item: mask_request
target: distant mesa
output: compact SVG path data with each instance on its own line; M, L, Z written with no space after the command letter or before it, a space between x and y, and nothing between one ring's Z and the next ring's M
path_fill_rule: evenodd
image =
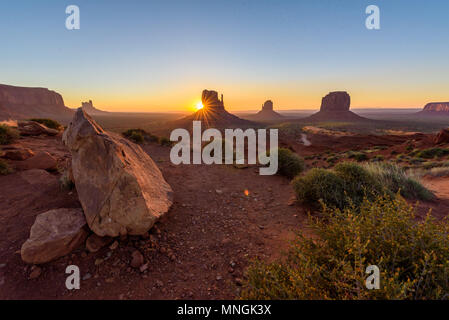
M89 102L82 102L82 104L81 108L87 113L91 115L98 115L107 114L110 112L100 110L94 107L93 104L92 100L87 101Z
M267 100L262 106L262 109L256 114L252 116L250 116L250 118L257 121L257 120L261 121L270 120L283 119L284 117L278 113L273 110L273 103L271 100Z
M323 96L320 111L316 113L305 119L305 120L320 121L365 121L370 120L353 113L350 109L350 96L347 92L343 91L338 91L334 92L331 92L324 97Z
M239 118L225 110L223 94L219 100L217 91L209 90L203 90L202 95L202 100L203 108L191 115L178 120L174 121L174 125L185 128L191 128L193 121L202 121L202 127L214 127L218 128L244 126L248 126L253 124L253 122Z
M59 93L43 88L38 88L20 87L0 84L0 120L17 119L42 118L52 118L57 120L68 119L72 117L74 112L65 106L63 98Z
M418 112L419 115L430 116L449 116L449 102L433 102L425 105L422 111Z

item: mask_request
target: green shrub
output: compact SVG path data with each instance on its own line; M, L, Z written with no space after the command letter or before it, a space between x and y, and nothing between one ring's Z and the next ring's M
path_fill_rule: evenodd
M293 178L299 174L304 171L305 165L304 160L297 155L297 154L293 152L288 149L282 148L278 148L278 173L285 176L289 178Z
M332 171L319 168L313 168L303 176L297 176L292 182L293 187L297 198L300 202L311 205L318 205L319 201L323 201L326 205L342 208L345 204L344 181Z
M393 163L382 162L380 163L375 163L365 164L364 166L380 185L384 186L389 191L393 193L399 192L403 197L413 199L430 200L434 197L432 193L419 183L414 177L408 176L405 170L399 166Z
M0 175L6 175L12 173L13 171L9 165L5 160L1 159L0 160Z
M19 138L19 134L17 130L6 125L2 124L0 124L0 145L4 145L12 143L15 140Z
M380 155L378 155L374 156L371 160L373 162L377 162L384 161L384 156Z
M371 198L375 195L381 194L383 190L383 186L371 175L369 171L360 165L352 162L343 162L336 165L334 170L337 176L343 180L343 184L346 195L346 197L349 197L351 202L359 206L365 196Z
M136 143L143 143L145 139L144 140L144 135L146 135L146 133L144 130L140 129L130 129L122 133L124 137L129 138L127 139L131 140Z
M418 158L431 159L444 156L449 155L449 149L441 148L435 147L437 148L432 148L421 150L416 150L410 153L410 155L418 157Z
M30 121L38 122L38 123L42 124L48 128L59 130L63 128L63 126L55 120L42 118L34 118L29 120Z
M368 160L368 156L365 153L361 152L356 152L352 151L348 153L348 158L353 159L354 159L359 162L363 161Z
M161 137L159 141L160 145L165 146L170 146L172 145L172 141L170 141L170 139L166 137Z
M391 198L387 196L377 198L373 201L364 200L360 208L349 207L342 211L337 209L323 208L325 220L309 219L315 238L309 238L300 233L292 245L286 258L269 264L257 261L249 267L241 295L242 299L256 300L271 299L408 299L447 299L449 290L449 225L448 221L438 222L429 216L420 222L416 221L413 208L401 198ZM377 265L380 270L380 290L368 290L364 284L368 275L364 272L369 265Z

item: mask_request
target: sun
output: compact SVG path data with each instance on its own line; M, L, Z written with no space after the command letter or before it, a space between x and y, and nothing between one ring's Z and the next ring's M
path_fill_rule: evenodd
M196 109L199 110L203 108L204 107L202 103L203 102L198 102L196 105Z

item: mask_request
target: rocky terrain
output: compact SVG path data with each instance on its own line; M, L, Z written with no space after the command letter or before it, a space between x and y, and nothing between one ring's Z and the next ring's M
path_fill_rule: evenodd
M371 120L362 117L350 111L350 97L348 93L343 91L339 91L335 92L331 92L323 98L321 104L320 111L303 120L310 121L350 121L348 122L357 121L369 121Z
M70 119L73 115L73 110L65 107L63 99L61 95L53 91L43 88L35 88L19 87L0 84L0 120L39 118L51 118L59 120L64 119Z

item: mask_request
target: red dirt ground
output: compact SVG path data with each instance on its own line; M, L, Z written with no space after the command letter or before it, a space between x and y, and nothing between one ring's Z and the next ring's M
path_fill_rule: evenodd
M232 299L237 296L245 269L252 260L257 258L269 261L278 258L299 229L308 234L306 209L292 202L293 192L288 179L280 176L259 176L257 168L238 169L227 165L195 165L173 166L169 160L169 148L147 143L143 148L159 166L165 178L174 190L175 200L172 208L156 225L147 237L131 237L119 240L119 248L111 250L108 246L96 253L88 253L84 248L80 248L72 254L41 266L42 274L36 279L28 280L32 267L22 262L19 252L22 243L26 240L36 215L54 208L80 207L76 192L61 189L59 181L60 174L55 172L42 179L24 178L20 172L0 177L0 299ZM429 136L403 137L392 136L370 137L364 140L360 137L340 138L309 135L312 146L306 147L296 140L284 141L280 145L289 146L301 155L319 154L328 150L336 152L367 149L375 145L385 145L389 148L378 152L387 155L394 149L401 153L412 139L414 144L427 148L431 140ZM438 200L418 205L418 213L422 217L431 207L435 216L441 218L449 213L449 184L442 178L425 180L426 185L437 193ZM61 142L60 137L32 137L20 139L19 144L33 150L47 151L58 159L60 167L64 167L70 156ZM73 263L81 268L81 290L69 291L65 288L65 267ZM144 273L130 267L131 255L136 248L143 254L149 268Z
M96 253L88 253L82 247L71 255L43 265L41 277L28 281L31 267L23 263L18 252L22 244L26 240L35 216L50 209L64 207L80 207L76 193L62 190L59 185L59 174L55 173L47 179L30 184L17 173L0 177L0 299L232 299L238 292L244 269L252 259L258 258L266 260L277 258L293 237L296 230L305 228L306 213L299 207L290 203L293 193L288 180L279 176L259 176L257 168L237 169L231 166L174 166L169 161L169 148L156 145L147 145L143 147L158 164L165 178L174 190L175 200L173 207L157 224L151 231L150 239L134 237L119 241L119 247L113 251L107 247ZM39 149L47 151L64 163L68 155L59 138L38 138L21 139L20 144L33 150ZM81 289L69 292L65 287L65 267L73 263L81 268L81 276L89 279L81 281ZM130 267L131 253L136 249L140 250L149 266L143 273ZM248 197L244 193L245 189L249 191Z

